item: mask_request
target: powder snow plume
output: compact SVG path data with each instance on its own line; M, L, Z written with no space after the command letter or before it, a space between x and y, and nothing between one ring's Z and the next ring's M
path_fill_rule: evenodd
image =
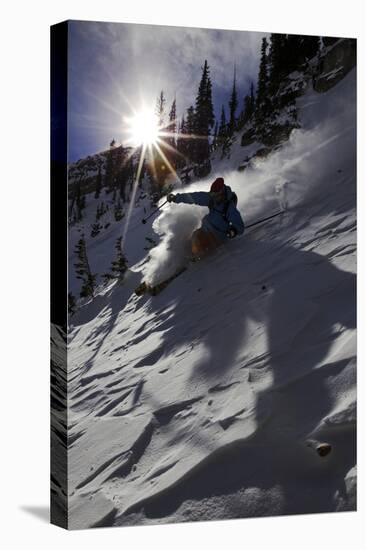
M353 78L346 79L342 97L329 91L330 100L327 113L322 112L324 104L319 96L318 106L311 90L300 99L302 128L293 131L288 142L265 158L257 158L245 172L232 169L233 159L229 159L227 172L222 161L220 173L214 169L208 178L176 190L178 192L209 191L210 185L217 177L224 177L225 183L238 195L238 207L246 224L252 223L281 209L289 209L304 205L319 193L327 195L332 192L333 181L329 176L329 172L339 175L345 165L352 166L352 161L349 157L355 149L356 131L353 113L355 109L355 90ZM207 213L207 209L199 206L169 204L153 224L153 229L160 238L159 245L150 252L150 259L144 270L145 279L152 284L157 284L174 273L188 261L190 235L199 227L202 219ZM351 181L355 178L355 172L348 172L344 182Z

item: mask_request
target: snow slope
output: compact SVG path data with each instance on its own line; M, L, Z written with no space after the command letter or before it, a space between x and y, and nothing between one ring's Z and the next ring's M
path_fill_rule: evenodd
M132 292L146 274L154 281L164 274L184 252L184 240L179 232L181 227L194 227L205 210L171 205L150 225L140 225L144 204L134 210L125 246L131 267L123 285L104 288L71 319L69 338L69 465L70 527L170 522L347 510L355 509L356 488L355 417L356 402L355 375L356 352L355 275L356 268L355 79L354 71L324 95L310 90L298 100L302 125L284 146L240 173L236 170L250 150L234 143L230 159L215 158L211 178L190 187L205 189L216 175L224 175L226 181L239 195L239 206L248 224L286 204L287 213L246 232L203 262L192 265L157 297L138 297ZM110 251L121 228L116 224L89 243L90 262L99 273L110 264ZM322 459L305 443L309 438L332 443L333 452ZM160 241L150 257L143 249L147 234ZM70 232L70 251L77 237L79 228ZM77 282L70 277L70 286L76 290Z

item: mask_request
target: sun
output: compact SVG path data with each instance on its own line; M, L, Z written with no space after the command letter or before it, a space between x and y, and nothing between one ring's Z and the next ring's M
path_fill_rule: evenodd
M149 146L154 144L158 141L159 135L159 130L158 119L152 110L143 109L127 119L128 130L129 136L130 134L129 141L136 147L142 145Z

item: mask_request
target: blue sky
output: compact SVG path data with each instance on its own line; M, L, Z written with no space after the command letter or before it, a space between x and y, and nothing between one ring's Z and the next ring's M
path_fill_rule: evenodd
M176 94L178 116L181 117L189 106L194 103L205 58L209 61L215 113L219 119L222 103L227 106L232 86L234 67L236 63L237 83L240 109L251 82L257 79L261 40L264 34L256 32L213 30L192 28L112 23L69 21L69 161L74 161L85 156L107 148L112 138L122 143L126 138L124 118L141 109L142 104L154 107L158 95L163 89L167 100L167 111Z

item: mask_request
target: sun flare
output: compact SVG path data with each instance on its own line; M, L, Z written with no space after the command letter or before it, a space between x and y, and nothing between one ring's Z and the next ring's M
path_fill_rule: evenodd
M131 143L135 146L145 145L146 146L152 145L158 141L159 133L159 129L158 120L153 111L145 109L135 114L127 120Z

